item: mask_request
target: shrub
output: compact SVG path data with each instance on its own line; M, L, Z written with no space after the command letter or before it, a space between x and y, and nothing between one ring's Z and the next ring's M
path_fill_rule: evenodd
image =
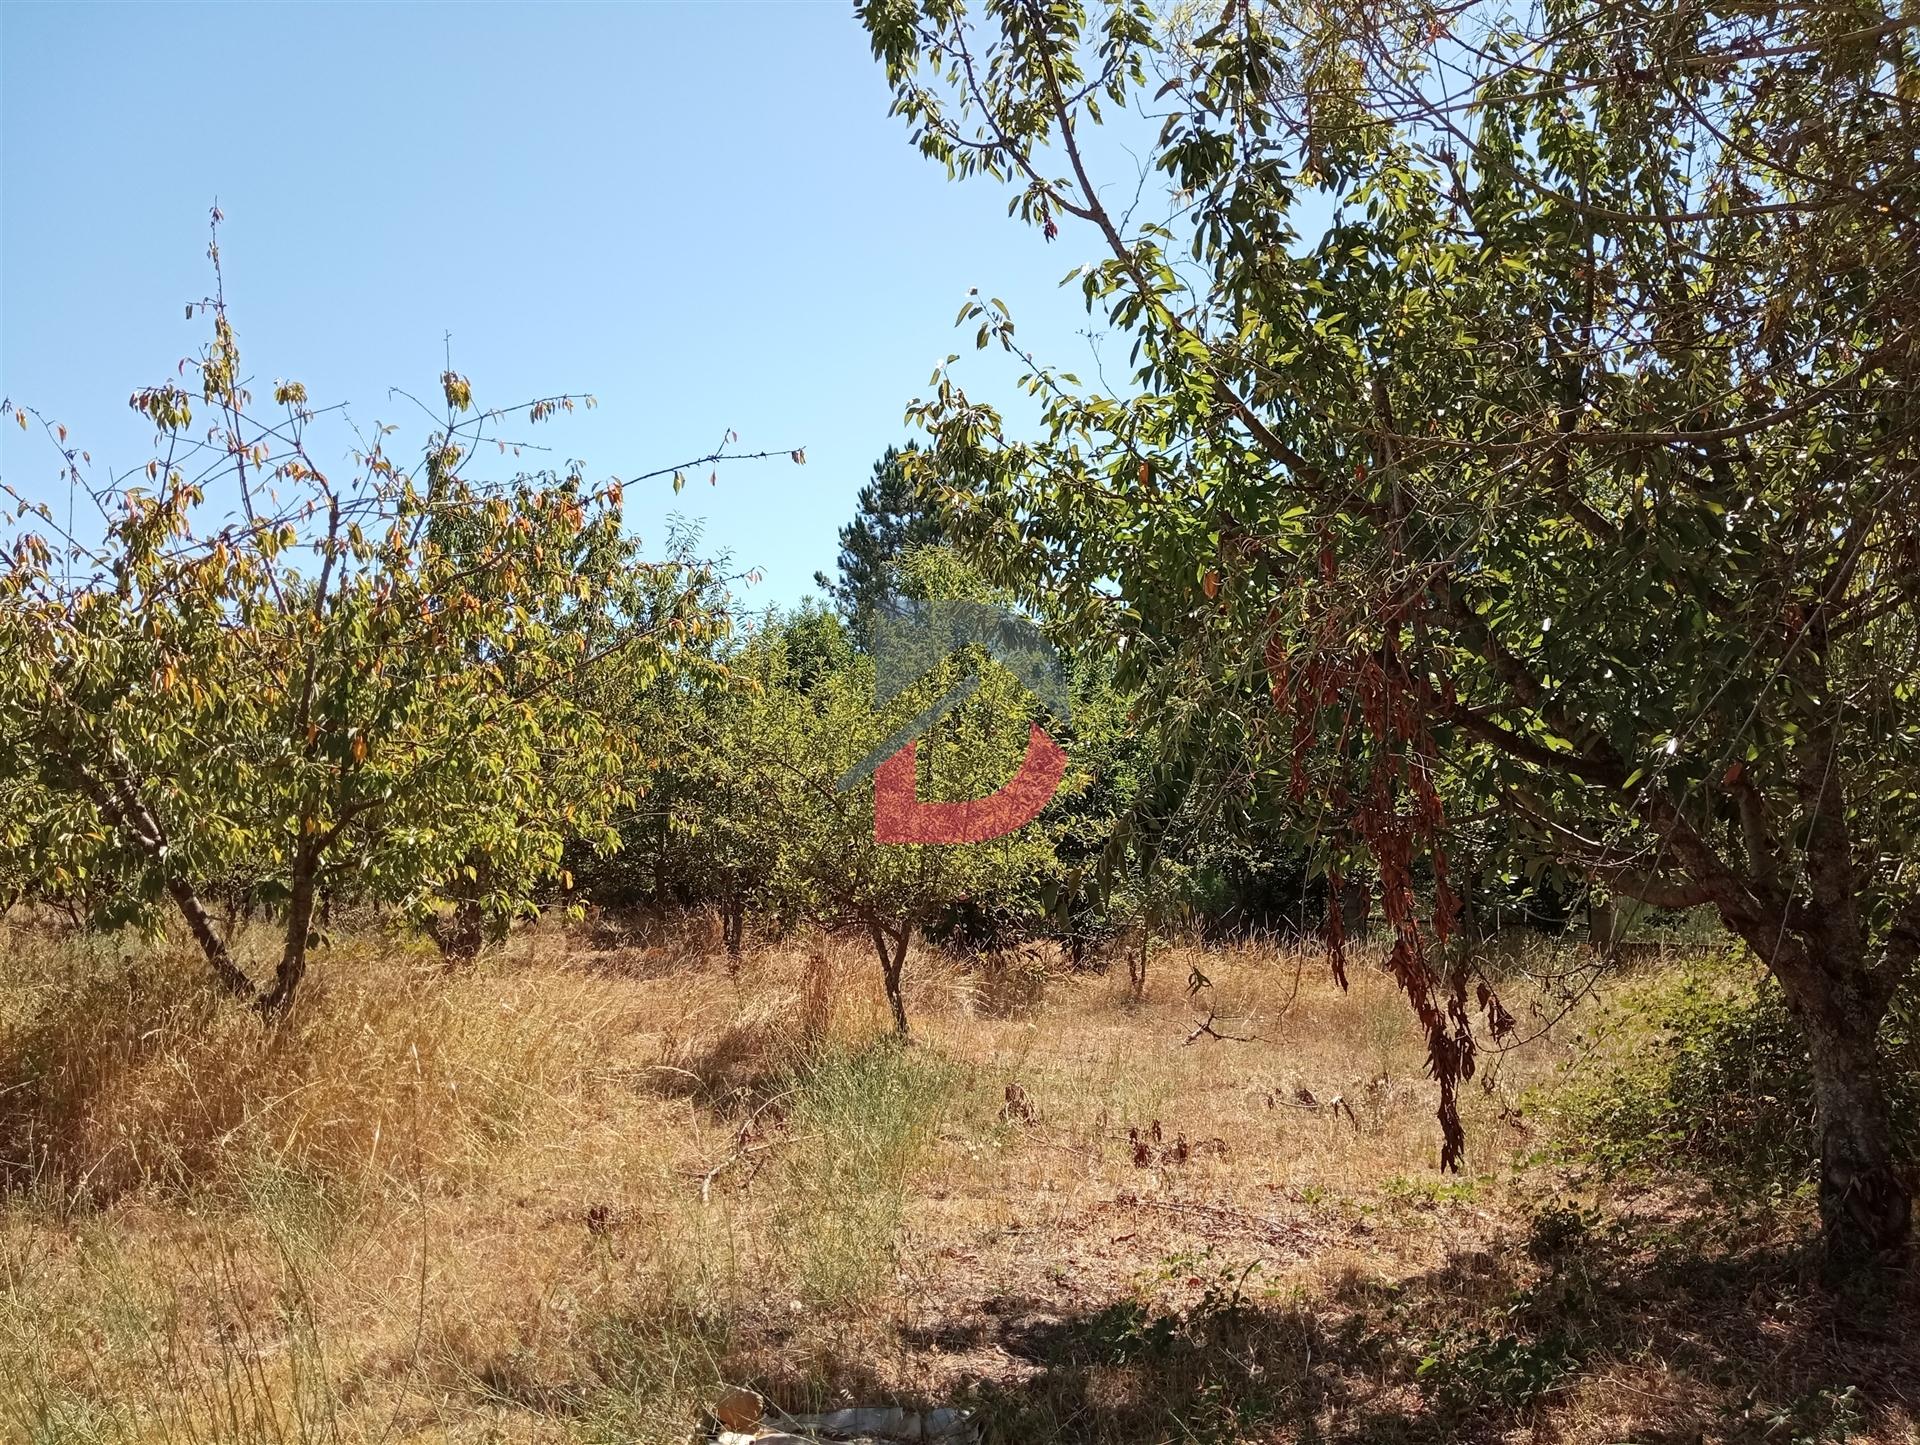
M1563 1330L1534 1331L1525 1320L1533 1301L1525 1294L1517 1297L1506 1319L1494 1324L1449 1325L1426 1341L1414 1375L1421 1395L1447 1414L1460 1414L1491 1405L1515 1410L1532 1404L1577 1370L1580 1356L1577 1345Z
M1049 972L1045 960L1032 949L1018 948L1001 950L981 955L973 966L973 1002L977 1012L989 1017L1014 1017L1033 1012L1043 1004L1049 979Z
M1631 989L1625 1003L1598 1032L1595 1044L1614 1058L1563 1101L1572 1145L1609 1170L1683 1165L1721 1180L1757 1189L1793 1189L1812 1179L1816 1157L1812 1071L1805 1046L1774 979L1752 968L1730 963L1705 963ZM1882 1055L1892 1062L1887 1077L1897 1141L1909 1159L1920 1144L1920 990L1908 986L1883 1024Z

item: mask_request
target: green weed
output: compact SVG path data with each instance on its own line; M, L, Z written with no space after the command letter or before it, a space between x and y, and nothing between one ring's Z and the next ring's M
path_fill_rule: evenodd
M933 1140L935 1128L954 1095L959 1071L935 1053L884 1039L856 1048L826 1047L794 1076L787 1122L790 1137L777 1185L776 1232L788 1245L796 1284L807 1304L828 1306L852 1303L890 1286L910 1174Z

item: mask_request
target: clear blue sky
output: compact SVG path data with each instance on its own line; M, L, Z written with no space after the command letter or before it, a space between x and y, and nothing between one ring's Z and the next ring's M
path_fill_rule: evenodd
M705 520L707 545L767 574L752 601L791 603L836 556L836 532L879 451L907 436L901 412L947 352L968 352L961 376L1012 410L1011 369L974 356L952 320L970 285L1004 298L1038 353L1087 374L1086 315L1059 278L1090 254L1087 234L1068 228L1053 245L1005 214L1005 195L986 182L955 185L910 146L848 0L756 4L706 3L610 5L0 5L0 392L64 422L98 462L126 469L151 454L151 428L124 406L134 387L166 379L206 335L182 304L208 293L207 208L218 197L229 301L257 399L281 376L303 380L314 403L349 402L358 422L394 421L419 434L392 386L433 393L447 336L482 405L562 390L593 391L601 409L528 434L601 474L628 476L707 451L730 426L746 448L805 446L810 464L745 463L673 496L664 483L628 501L634 529L657 542L670 511ZM0 434L0 476L30 496L66 498L44 440L7 426Z

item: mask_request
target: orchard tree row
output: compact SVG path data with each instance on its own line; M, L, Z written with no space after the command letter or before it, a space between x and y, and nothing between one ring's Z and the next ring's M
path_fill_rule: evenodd
M360 437L351 476L315 464L310 429L338 422L289 381L255 404L218 291L205 305L214 339L178 384L136 394L161 443L145 472L96 485L58 425L42 422L85 524L22 503L0 578L0 885L106 925L183 920L221 986L273 1016L292 1004L327 900L368 901L411 915L457 956L542 898L599 895L715 904L737 949L748 924L854 926L871 938L902 1028L898 974L919 928L1076 934L1189 909L1245 920L1263 895L1316 918L1342 980L1351 889L1378 899L1391 970L1424 1031L1448 1165L1463 1154L1457 1095L1514 1020L1476 960L1475 919L1507 891L1597 890L1657 908L1706 910L1771 973L1808 1053L1821 1216L1836 1264L1890 1257L1911 1237L1912 1187L1890 1123L1888 1027L1920 971L1920 160L1920 21L1892 5L1378 4L1360 8L1244 0L1160 10L1132 0L864 0L857 8L914 145L958 181L997 187L1040 244L1061 247L1114 367L1094 387L1029 351L1002 302L971 296L962 324L1021 361L1032 424L967 391L951 358L907 412L922 441L884 457L843 540L833 611L739 618L732 578L682 545L649 559L621 526L622 484L570 466L484 482L475 468L513 440L452 369L405 457L386 426ZM875 843L872 783L838 786L848 770L967 668L980 683L921 739L920 797L973 798L1006 780L1038 700L983 656L955 655L882 706L865 629L891 597L992 599L1025 611L1069 660L1068 777L1052 806L1016 838L939 849ZM230 893L270 903L286 934L272 978L256 979L227 951L216 907ZM585 399L534 401L531 422Z
M902 697L879 704L868 628L882 604L980 598L993 590L938 539L939 520L909 493L903 453L888 450L844 535L836 608L738 616L737 578L674 536L664 558L647 558L621 521L628 486L678 486L688 468L744 460L732 437L712 455L630 479L588 479L581 465L487 477L485 463L524 454L515 432L592 399L557 395L503 410L478 406L467 379L448 369L431 407L400 393L425 433L409 446L393 424L349 431L351 471L324 468L350 423L288 380L254 397L219 291L202 304L213 338L172 383L130 398L157 436L151 463L103 482L62 425L9 403L16 424L42 430L79 520L13 492L0 597L0 904L50 909L91 930L183 931L205 955L211 984L274 1019L290 1009L336 907L371 904L421 929L456 963L545 906L714 906L736 962L748 930L854 929L872 942L899 1030L907 1031L900 978L912 941L927 927L978 945L1052 934L1075 948L1125 926L1253 905L1265 923L1304 898L1299 858L1276 843L1281 885L1251 882L1264 867L1175 800L1154 810L1157 854L1137 860L1111 846L1118 828L1142 814L1151 752L1104 659L1075 669L1073 719L1049 719L1074 756L1057 803L1015 837L927 848L875 842L873 783L844 776L928 700L968 675L978 684L917 742L920 798L963 800L989 795L1012 774L1039 705L1012 674L973 651L945 656ZM281 934L269 975L236 955L236 921L268 918Z

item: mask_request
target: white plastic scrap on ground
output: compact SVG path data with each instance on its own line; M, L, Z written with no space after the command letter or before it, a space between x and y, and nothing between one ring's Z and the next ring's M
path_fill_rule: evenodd
M811 1415L785 1416L770 1421L763 1400L748 1390L732 1390L716 1403L713 1411L719 1427L712 1445L843 1445L893 1445L897 1442L923 1442L927 1445L972 1445L978 1436L969 1411L953 1407L919 1411L894 1407L852 1408Z

